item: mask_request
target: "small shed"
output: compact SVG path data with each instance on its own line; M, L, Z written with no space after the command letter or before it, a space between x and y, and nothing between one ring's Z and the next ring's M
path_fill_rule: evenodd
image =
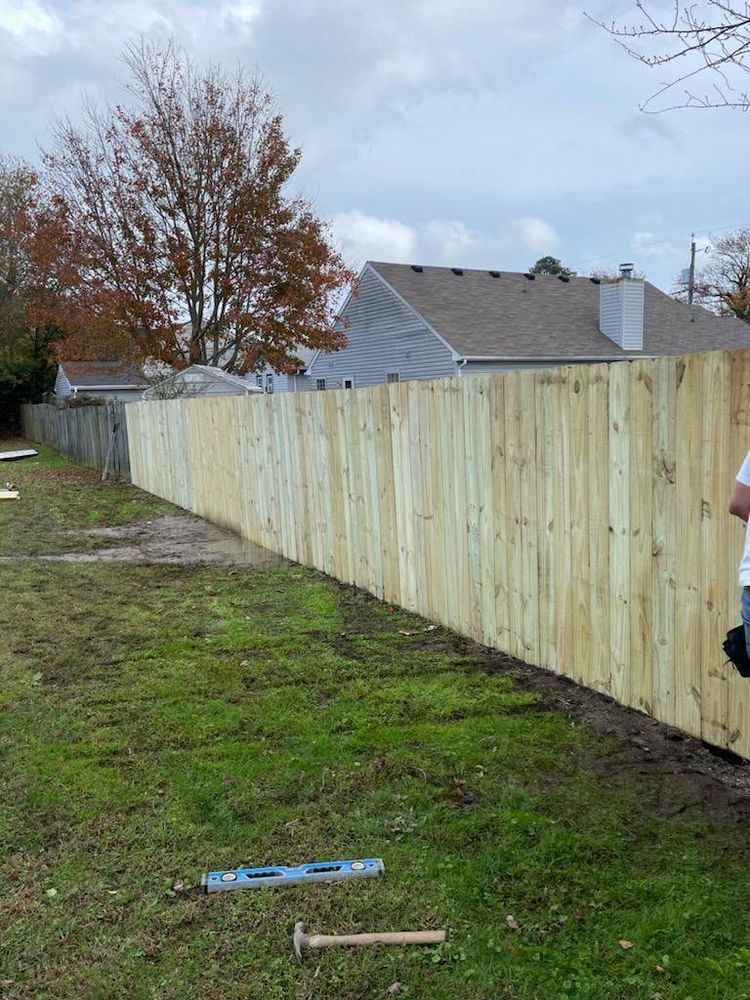
M107 361L66 361L59 365L54 390L56 400L60 401L81 396L99 399L129 401L139 400L143 391L149 384L142 371L137 366L118 360Z
M263 394L262 388L240 376L229 373L217 367L194 364L171 375L142 392L143 400L151 400L182 397Z

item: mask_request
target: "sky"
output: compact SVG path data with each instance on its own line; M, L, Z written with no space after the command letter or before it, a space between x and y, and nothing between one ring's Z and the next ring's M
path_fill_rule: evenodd
M290 141L304 152L293 185L331 225L334 240L354 268L368 259L524 271L541 255L552 254L583 274L630 261L667 291L689 261L690 232L698 234L699 266L715 235L750 222L746 166L750 159L750 119L737 110L702 110L649 114L638 110L663 78L629 58L582 10L605 21L633 17L634 0L448 0L152 0L0 0L0 151L36 162L56 118L78 116L84 96L101 105L123 100L121 53L128 40L173 36L195 59L260 72L283 112ZM654 10L672 5L656 0Z

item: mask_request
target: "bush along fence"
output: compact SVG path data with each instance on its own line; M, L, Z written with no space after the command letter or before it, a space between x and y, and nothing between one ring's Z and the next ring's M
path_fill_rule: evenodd
M130 478L130 465L124 402L115 402L99 405L89 405L72 408L60 408L49 404L25 405L21 407L21 421L24 435L31 440L49 445L62 454L83 465L102 470L117 478Z
M739 622L735 567L742 547L742 526L726 513L728 490L750 442L750 353L717 353L439 381L410 382L357 390L224 399L198 399L129 404L127 412L133 483L287 556L438 621L475 640L564 675L716 745L750 757L750 685L726 665L721 643L727 628Z

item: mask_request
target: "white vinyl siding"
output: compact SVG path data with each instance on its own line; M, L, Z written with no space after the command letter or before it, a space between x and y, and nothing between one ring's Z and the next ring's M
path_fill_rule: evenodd
M600 313L599 324L601 332L625 351L643 351L645 284L642 280L632 279L625 279L615 282L605 282L600 285Z
M343 379L354 377L357 387L385 383L387 373L398 372L401 381L412 379L429 379L456 376L457 371L452 352L383 282L369 267L363 274L357 294L349 299L342 316L347 346L339 352L317 355L310 369L311 378L325 377L329 389L343 388Z
M72 390L71 385L65 373L62 365L60 365L57 372L54 390L55 397L60 400L64 399L71 394Z

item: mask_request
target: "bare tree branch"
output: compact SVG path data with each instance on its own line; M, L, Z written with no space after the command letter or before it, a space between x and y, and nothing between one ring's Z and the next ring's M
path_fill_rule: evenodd
M731 3L724 0L704 0L698 4L675 0L670 19L661 19L652 13L646 0L635 0L635 6L640 13L641 20L629 23L605 22L586 15L611 35L629 56L651 69L687 64L684 70L677 70L671 78L662 82L650 97L641 106L641 110L655 113L682 108L708 109L717 107L750 109L750 92L736 85L735 74L750 72L750 3ZM692 89L693 82L704 75L714 77L706 91L698 93ZM663 103L660 99L673 93L682 95L673 102Z

